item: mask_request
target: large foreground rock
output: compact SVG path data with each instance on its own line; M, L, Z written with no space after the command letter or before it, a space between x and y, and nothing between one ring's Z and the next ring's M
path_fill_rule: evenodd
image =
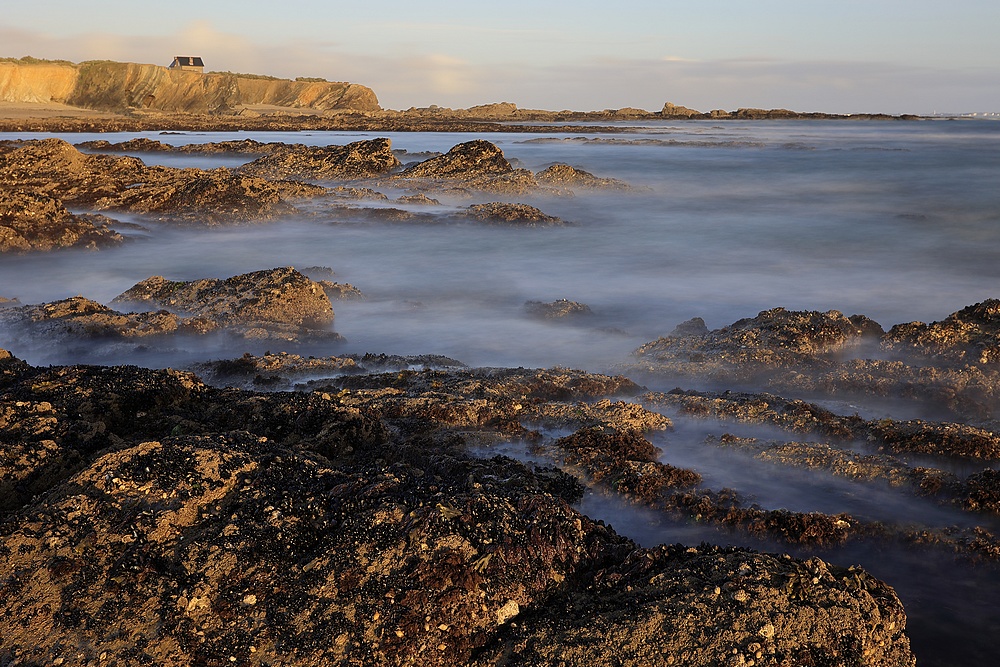
M709 546L643 549L569 507L575 485L560 471L527 467L504 457L469 459L461 436L438 441L413 420L389 418L346 401L351 393L265 394L208 388L189 374L124 367L33 368L5 354L0 360L1 452L4 478L21 480L7 487L0 529L0 664L284 664L452 665L457 664L690 665L763 664L912 665L902 608L892 589L857 569ZM561 386L569 398L599 391L600 378L521 371L500 376L502 383L542 398ZM491 377L482 373L464 378L474 384ZM606 389L622 385L608 377Z

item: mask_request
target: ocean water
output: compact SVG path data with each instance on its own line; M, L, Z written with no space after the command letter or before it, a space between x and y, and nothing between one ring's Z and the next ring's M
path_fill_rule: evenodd
M773 307L866 314L886 328L901 322L941 320L954 311L1000 294L1000 122L938 121L803 121L646 123L620 126L619 131L506 133L478 136L444 133L221 133L61 135L72 143L102 138L114 142L142 136L177 145L244 138L325 146L385 135L414 158L479 137L495 142L515 165L537 171L557 162L630 183L630 191L576 191L574 195L437 197L441 204L431 207L385 203L371 204L445 213L488 201L522 201L567 221L566 226L529 228L375 222L337 210L262 224L208 228L155 224L133 217L145 230L122 229L131 241L118 249L0 257L0 296L35 304L80 294L105 303L151 274L178 280L228 276L278 266L327 267L367 295L363 301L335 302L335 329L347 339L343 344L305 347L298 352L319 355L355 353L442 354L475 366L563 366L614 373L635 348L698 316L714 329ZM989 638L1000 636L1000 574L995 567L898 547L862 545L824 555L841 566L858 562L897 587L910 615L910 630L920 664L987 664L993 655ZM705 435L733 431L734 425L684 424L658 441L668 462L697 468L714 489L729 486L754 495L762 505L808 511L848 511L867 518L936 527L967 524L971 518L876 488L756 464L700 445ZM164 348L90 344L59 346L0 333L0 344L34 364L90 362L182 367L190 361L241 356L276 344L234 343L230 340L179 341ZM645 543L710 540L785 550L705 527L664 523L617 502L591 495L582 508ZM570 321L541 321L528 315L525 302L564 299L587 303L593 315ZM237 166L243 157L137 154L150 164L199 167ZM856 406L894 415L892 406ZM382 188L392 199L405 192Z

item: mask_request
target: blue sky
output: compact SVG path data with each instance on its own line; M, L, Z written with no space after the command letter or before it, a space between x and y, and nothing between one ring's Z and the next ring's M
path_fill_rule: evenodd
M168 65L173 55L201 55L209 70L266 74L281 77L310 76L366 84L375 90L383 107L399 109L436 104L455 108L506 100L524 108L593 110L626 106L658 111L666 100L701 110L747 107L788 108L800 111L916 113L1000 110L1000 3L995 0L839 0L835 3L779 0L692 2L507 0L503 3L396 0L377 2L223 0L196 2L148 2L141 0L35 0L30 3L7 3L0 15L0 56L82 60L105 59Z

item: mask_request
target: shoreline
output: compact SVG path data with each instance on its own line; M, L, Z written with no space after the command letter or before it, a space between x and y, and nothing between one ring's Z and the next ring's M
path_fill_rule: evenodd
M0 132L127 132L160 131L319 131L479 132L484 133L509 132L536 133L551 132L555 126L562 132L622 132L621 122L663 121L668 122L753 120L758 121L775 120L910 121L931 119L915 115L802 113L785 110L740 109L733 112L674 115L630 109L581 112L514 109L500 112L493 110L428 108L424 109L365 111L324 111L268 105L246 106L225 114L201 114L154 112L132 109L123 112L103 111L54 103L0 102Z

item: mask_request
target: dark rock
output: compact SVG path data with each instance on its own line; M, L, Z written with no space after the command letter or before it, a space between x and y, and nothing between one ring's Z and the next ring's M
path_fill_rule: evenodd
M851 665L912 665L902 607L892 589L859 570L711 546L643 549L572 509L562 495L578 493L559 472L529 469L510 458L469 459L461 437L441 439L413 430L404 420L380 418L355 390L334 395L244 392L207 387L190 374L134 368L63 367L34 369L9 357L0 360L0 407L4 408L3 443L19 443L16 456L0 458L1 480L19 479L19 488L3 487L4 520L0 525L0 615L9 621L0 640L3 659L44 665L58 660L69 643L81 661L113 660L157 664L248 663L492 664L514 650L539 663L643 665L667 655L688 664L721 664L733 655ZM625 380L568 372L483 370L474 372L394 374L396 391L460 389L501 402L557 395L584 397L627 388ZM602 458L601 446L612 444L612 462L647 462L656 452L639 436L612 437L608 442L581 433L577 455ZM386 388L388 375L368 379Z
M866 344L874 345L882 331L879 325L866 317L858 315L848 318L838 311L788 311L782 307L760 312L756 317L743 319L723 328L703 333L696 323L681 336L672 334L641 346L634 353L642 370L673 375L696 375L707 378L744 382L758 381L763 375L772 375L775 369L789 368L804 369L828 369L842 357L859 350Z

